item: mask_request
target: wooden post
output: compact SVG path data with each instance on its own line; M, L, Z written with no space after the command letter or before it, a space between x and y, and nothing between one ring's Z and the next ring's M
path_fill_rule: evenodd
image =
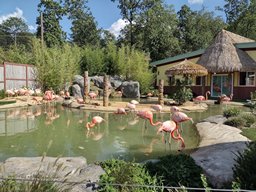
M109 85L108 81L108 77L105 73L104 76L104 81L103 96L103 106L106 107L107 107L109 103L108 98L108 89L109 89L108 85Z
M85 71L84 74L84 101L86 104L87 100L87 99L89 91L89 87L88 82L89 84L89 78L88 71Z
M159 104L163 106L164 104L164 98L163 94L164 90L164 81L162 78L159 82L158 91L159 91L158 100Z

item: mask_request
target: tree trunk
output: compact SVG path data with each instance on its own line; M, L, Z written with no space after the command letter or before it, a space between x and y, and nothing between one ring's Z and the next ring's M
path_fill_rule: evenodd
M88 71L85 71L84 74L84 100L86 104L87 100L87 99L89 91L88 88L89 90L89 84L88 86L89 80Z
M163 106L164 104L164 98L163 94L164 90L164 80L160 80L159 82L158 91L159 91L158 100L159 104Z
M106 107L107 107L109 103L108 98L108 89L109 89L108 85L109 85L108 81L108 77L105 73L104 77L104 81L103 96L103 106Z

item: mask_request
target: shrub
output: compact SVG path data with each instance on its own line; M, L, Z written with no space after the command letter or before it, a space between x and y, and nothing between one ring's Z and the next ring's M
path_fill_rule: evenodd
M223 111L223 116L227 118L232 117L238 116L240 114L241 110L235 107L231 107L233 108L228 108Z
M0 90L0 99L6 98L5 97L5 92L2 88L2 90Z
M251 125L253 125L256 121L256 120L255 116L251 113L248 113L244 112L246 113L242 113L238 116L241 118L245 120L245 126L247 127L251 127Z
M241 127L245 126L246 122L243 118L239 117L232 117L228 119L223 123L226 125L233 126L231 127L243 128Z
M174 93L173 97L174 101L178 103L180 105L186 102L187 101L191 100L193 96L193 94L191 89L184 86L185 87L180 88L179 87L175 93Z
M256 159L256 142L251 142L253 143L248 144L248 148L243 152L245 153L239 153L237 158L236 160L236 164L235 164L233 169L234 173L234 178L236 182L240 183L241 188L250 190L251 189L256 189L256 163L255 165Z
M140 191L150 192L157 191L162 191L162 189L152 188L145 188L133 186L125 186L128 185L150 185L152 186L161 185L161 182L157 183L157 179L156 176L150 176L148 172L146 170L143 165L136 163L130 162L126 162L122 160L112 159L113 160L108 160L100 163L100 164L105 171L106 173L101 176L100 179L100 187L99 191L105 192L109 191L113 192L116 191L120 191L124 192L133 191L135 192ZM112 184L122 184L120 185L110 185Z
M160 161L156 163L147 163L146 166L150 174L162 178L163 182L165 186L177 186L198 187L203 187L203 184L201 179L202 169L201 167L197 166L192 158L188 155L182 154L178 154L180 155L170 155L160 158Z

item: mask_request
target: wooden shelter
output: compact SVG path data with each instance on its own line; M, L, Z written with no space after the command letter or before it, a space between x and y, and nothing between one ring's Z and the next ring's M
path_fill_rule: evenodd
M205 77L195 77L193 80L192 90L195 96L206 94L203 91L211 91L211 97L216 98L222 94L228 95L233 94L235 99L250 99L251 92L256 91L256 80L255 76L256 68L256 42L252 40L225 30L221 30L213 40L212 44L207 48L188 53L183 54L150 63L152 66L157 68L157 80L162 79L169 82L171 74L176 73L184 74L186 71L178 68L179 64L186 60L204 67L208 70L208 75ZM165 94L168 94L175 90L175 85L170 85L165 87ZM205 90L202 87L205 81ZM181 72L174 72L175 69Z

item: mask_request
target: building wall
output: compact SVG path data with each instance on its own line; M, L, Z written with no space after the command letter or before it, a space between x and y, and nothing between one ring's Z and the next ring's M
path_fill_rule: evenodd
M177 64L183 61L184 60L181 60L174 62L170 64L166 64L158 66L157 67L157 81L156 83L158 87L159 80L163 79L165 81L165 85L168 85L169 80L166 74L165 75L165 71L169 69L171 65ZM200 57L194 57L196 58L186 59L194 63L196 63L199 58Z

